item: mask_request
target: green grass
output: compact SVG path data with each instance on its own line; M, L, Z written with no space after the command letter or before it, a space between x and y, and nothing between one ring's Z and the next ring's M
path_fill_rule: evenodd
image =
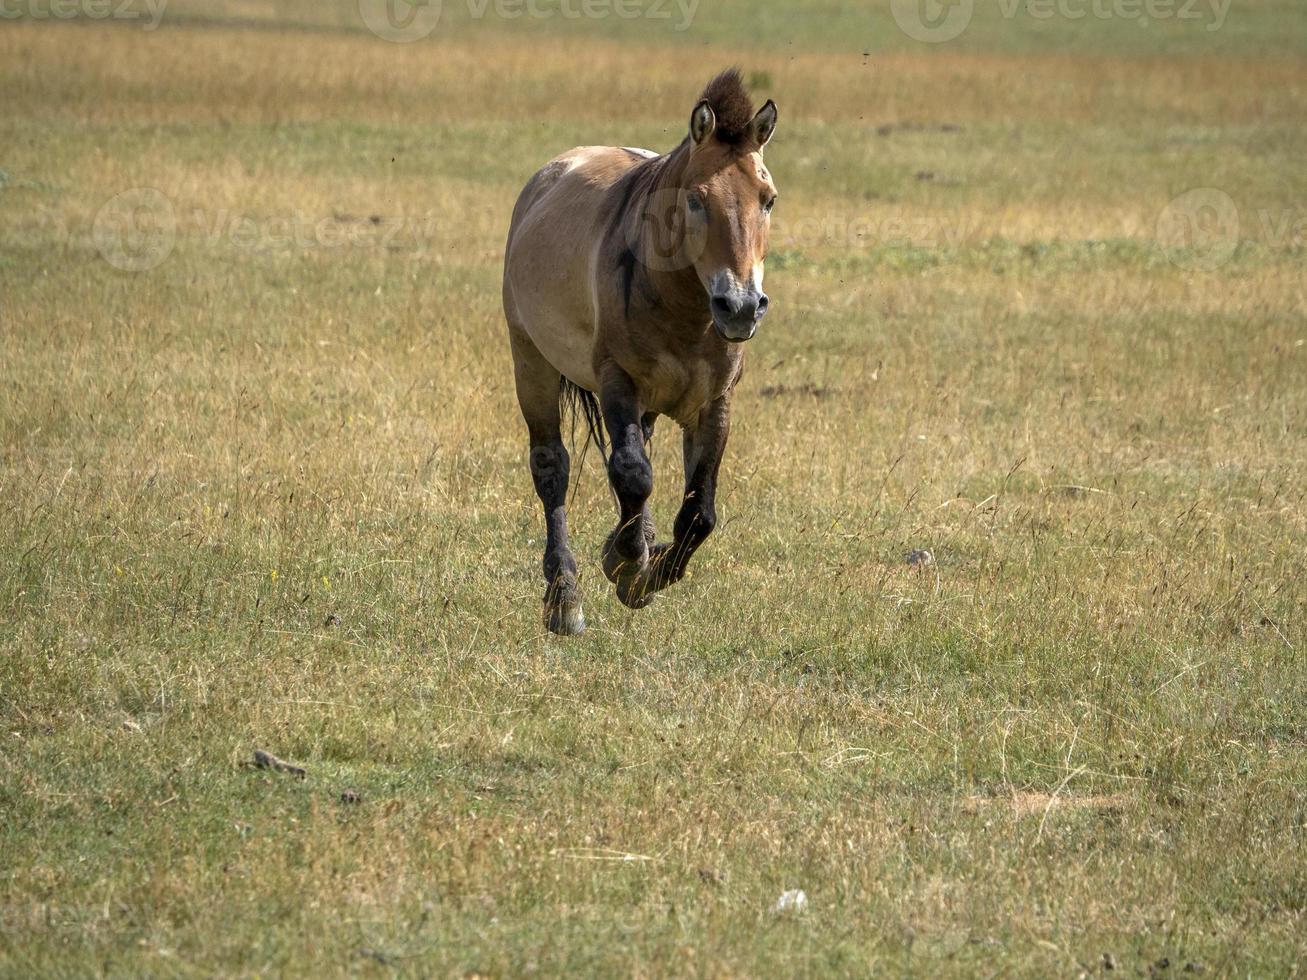
M741 33L737 6L705 4L688 38L588 24L457 24L428 45L388 46L353 29L302 30L349 11L291 6L256 30L223 26L237 8L179 4L155 34L115 25L0 24L0 258L0 975L1103 975L1292 976L1307 956L1307 590L1307 323L1302 304L1306 63L1298 7L1240 3L1210 46L1163 32L1052 23L1056 44L986 12L956 45L894 48L865 83L847 12L822 20L815 4L761 6ZM610 595L596 556L614 515L592 453L570 508L590 630L566 642L539 625L541 522L530 483L498 298L500 252L514 195L535 166L578 141L671 145L702 78L731 60L766 73L783 122L767 158L781 192L767 283L774 310L750 348L719 494L720 526L683 582L635 614ZM167 195L177 219L175 246L155 269L119 272L98 251L95 216L116 193L147 185ZM1221 188L1239 207L1240 243L1215 272L1193 271L1158 239L1158 215L1191 187ZM675 513L679 447L666 422L655 438L656 514L664 531ZM307 767L305 780L250 766L256 747ZM806 914L771 911L789 888L807 891ZM926 569L902 560L915 547L934 552Z

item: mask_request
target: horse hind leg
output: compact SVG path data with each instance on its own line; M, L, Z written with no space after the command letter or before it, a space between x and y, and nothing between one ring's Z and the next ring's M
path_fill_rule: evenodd
M575 560L569 545L566 511L566 496L569 483L570 459L561 436L560 386L562 374L547 361L525 334L509 324L515 367L516 388L520 407L528 428L530 443L530 467L536 492L543 507L546 529L543 569L546 585L543 603L544 623L551 632L562 635L579 635L585 627Z

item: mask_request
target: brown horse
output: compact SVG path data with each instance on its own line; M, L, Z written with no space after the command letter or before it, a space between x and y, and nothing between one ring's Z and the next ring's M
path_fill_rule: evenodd
M756 114L738 72L730 69L712 80L691 112L688 136L668 154L618 147L577 147L549 162L528 181L515 206L506 249L503 298L515 368L516 389L530 437L530 468L546 521L544 617L549 630L572 635L584 630L576 563L569 547L565 508L570 459L561 437L561 403L570 394L580 403L602 452L605 446L599 418L608 435L607 471L619 508L619 521L603 546L602 565L623 604L640 609L658 592L683 577L690 558L715 527L715 484L727 437L732 394L742 372L742 342L752 337L768 306L762 283L775 188L761 155L776 126L777 107L769 100ZM657 415L667 415L683 427L685 490L671 542L656 544L647 504L654 477L645 450Z

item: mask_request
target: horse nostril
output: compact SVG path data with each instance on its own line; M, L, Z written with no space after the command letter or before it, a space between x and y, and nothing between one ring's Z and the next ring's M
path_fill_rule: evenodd
M764 294L761 294L758 300L755 315L755 319L761 319L768 309L769 303L768 297Z
M733 307L725 295L719 295L712 297L711 306L714 314L727 319L737 313L738 307Z

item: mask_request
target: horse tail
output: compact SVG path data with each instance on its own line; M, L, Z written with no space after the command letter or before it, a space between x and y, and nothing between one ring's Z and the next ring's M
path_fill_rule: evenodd
M560 382L560 406L571 419L572 441L574 448L576 443L576 425L578 417L582 419L585 426L573 489L573 497L579 484L587 450L592 444L597 448L606 467L610 458L599 403L595 394L571 381L563 375Z

